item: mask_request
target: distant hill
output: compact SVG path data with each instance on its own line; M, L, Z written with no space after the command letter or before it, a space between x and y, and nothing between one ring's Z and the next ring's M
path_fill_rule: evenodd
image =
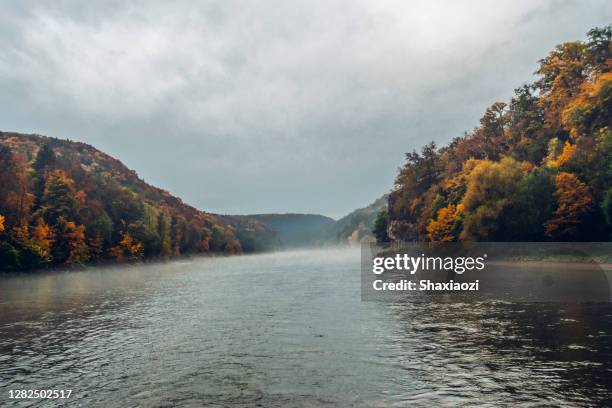
M327 229L325 233L328 242L332 243L347 244L357 244L363 241L374 240L372 232L377 215L380 210L387 207L388 195L384 195L366 207L355 210L337 221Z
M159 257L163 258L186 254L217 252L233 253L269 249L276 243L275 233L257 220L246 217L221 216L200 211L167 192L146 183L118 160L84 143L37 135L0 132L0 270L19 270L61 265L72 265L105 260L124 261Z
M357 244L363 241L374 240L372 232L378 211L387 207L388 195L384 195L366 207L358 209L338 220L321 215L311 214L258 214L245 216L261 222L275 232L280 246L286 248L351 244Z
M303 247L320 245L326 241L326 231L335 223L334 219L322 215L308 214L257 214L245 216L247 218L259 221L271 229L276 232L276 236L281 246L286 248L297 247Z

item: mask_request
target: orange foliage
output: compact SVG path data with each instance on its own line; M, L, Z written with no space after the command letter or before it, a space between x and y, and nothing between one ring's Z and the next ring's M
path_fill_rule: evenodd
M593 81L585 81L580 87L580 92L578 96L567 104L562 113L562 122L564 126L570 130L570 134L575 138L587 132L586 125L592 121L593 109L599 104L598 99L603 96L604 98L610 87L612 82L612 71L606 73L602 73L596 76Z
M561 155L557 158L556 162L558 166L562 166L570 160L573 154L576 149L576 145L571 144L568 140L568 142L566 142L563 148Z
M50 227L43 219L39 218L37 222L32 231L31 241L39 247L44 251L46 255L49 255L50 253L51 246L53 242L53 232Z
M581 222L582 218L591 210L592 197L586 184L580 181L574 174L562 172L556 176L556 188L555 195L559 203L558 207L554 213L554 218L545 223L545 234L550 238L561 239L574 237L577 232L577 228Z
M123 260L127 256L133 260L137 260L142 258L143 254L144 248L143 244L137 241L128 233L123 233L122 238L119 243L119 246L112 249L111 252L117 260Z
M62 225L62 239L68 243L68 259L66 260L66 264L79 264L88 261L90 257L89 251L85 239L85 226L79 225L72 221L66 221L62 219L59 224Z
M0 270L15 270L50 265L77 264L109 258L132 260L148 256L172 257L182 254L214 251L241 252L242 247L237 239L237 231L247 230L261 248L272 247L276 242L272 231L262 224L243 217L217 216L200 211L167 192L147 184L119 161L85 144L34 135L0 132L0 246L14 249L15 256L0 265ZM256 250L254 245L246 250Z
M431 219L427 227L428 236L431 241L438 242L451 242L457 240L457 235L459 230L458 225L464 208L462 204L456 206L451 204L448 207L442 208L438 211L436 220Z

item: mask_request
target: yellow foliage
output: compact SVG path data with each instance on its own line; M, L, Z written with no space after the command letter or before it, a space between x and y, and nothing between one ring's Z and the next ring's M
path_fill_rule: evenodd
M5 218L4 216L0 215L0 233L3 232L4 232L5 228L4 224Z
M53 241L53 232L49 225L40 217L37 222L32 231L31 241L40 248L45 256L50 256L50 252Z
M583 130L581 125L591 112L596 103L596 99L609 87L612 80L612 72L603 73L595 77L593 81L585 81L580 87L579 94L573 100L568 103L562 113L562 122L565 127L570 129L570 134L575 138L579 136Z
M120 242L119 243L119 248L113 248L114 256L120 261L124 255L129 255L130 259L136 260L142 258L144 248L143 244L132 238L129 233L124 233Z
M442 208L438 211L436 220L431 219L427 227L428 236L431 241L438 242L451 242L457 240L457 234L459 230L458 226L464 207L462 204L456 206L451 204L448 207Z
M471 158L463 164L462 170L453 177L444 180L442 184L443 188L448 194L449 201L458 201L463 197L469 180L469 177L473 169L479 165L483 161Z
M86 244L85 237L85 225L78 225L73 221L67 221L61 220L60 223L62 226L62 237L68 244L69 253L68 258L66 261L67 264L79 264L88 261L90 257L89 250Z
M506 157L499 162L494 162L486 160L481 161L470 173L466 190L462 200L464 216L463 221L463 230L460 237L463 240L480 240L489 238L499 229L502 213L508 208L514 205L517 199L517 192L524 174L523 165L512 158Z
M573 154L576 149L576 145L572 144L568 141L567 141L564 146L563 150L561 154L557 159L556 162L558 166L562 166L570 160Z
M86 204L86 198L87 196L85 191L81 190L80 190L75 193L75 198L79 204L84 205Z
M550 140L548 144L547 150L547 154L544 160L545 165L548 167L558 167L557 159L559 155L561 150L560 141L559 139L555 137Z

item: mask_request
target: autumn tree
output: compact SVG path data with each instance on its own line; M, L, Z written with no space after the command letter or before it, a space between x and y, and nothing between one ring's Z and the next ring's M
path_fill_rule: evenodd
M525 85L514 90L514 95L509 104L507 114L507 127L506 132L509 148L515 158L519 160L525 160L539 164L545 153L546 145L548 140L543 131L545 118L545 111L539 102L539 98L534 93L533 86L529 85Z
M109 257L131 260L147 257L169 257L187 253L214 251L241 252L244 248L240 239L251 240L247 250L254 250L261 247L259 240L263 230L268 237L270 232L257 222L252 228L234 227L222 217L212 216L187 205L167 192L148 185L118 161L85 144L32 135L25 135L0 132L0 270L34 269L49 265L76 265Z
M38 218L32 230L31 237L31 241L32 245L36 247L40 253L41 258L43 258L47 263L52 261L51 251L52 245L54 241L54 234L51 228L42 218Z
M482 150L485 154L485 158L491 160L498 160L506 149L505 130L505 125L507 120L505 110L507 105L502 102L496 102L486 110L484 115L480 120L481 127L476 132L476 137L482 139Z
M35 224L31 227L25 223L18 230L19 237L14 236L13 241L15 243L20 254L20 263L22 268L27 269L33 269L45 267L52 263L53 259L51 251L52 245L54 241L54 235L51 229L42 219L38 218Z
M5 223L11 228L15 226L19 226L25 221L26 223L33 197L29 192L29 180L27 176L27 166L24 158L19 155L15 155L7 146L0 146L0 212L5 218Z
M389 197L389 215L394 237L411 240L423 238L422 226L426 225L427 239L454 239L450 232L454 213L460 203L464 206L461 217L459 240L485 240L606 239L612 235L612 227L605 221L610 201L607 192L612 184L612 129L610 125L612 114L612 25L588 31L588 40L560 44L540 62L535 83L518 87L509 104L497 103L486 109L477 128L453 139L447 146L428 150L431 161L424 160L424 155L414 152L407 155L407 162L400 170L394 190ZM571 190L567 185L573 185L576 191L582 191L582 184L589 190L582 201L591 201L587 207L577 199L571 206L568 196ZM573 175L580 183L568 179L563 173ZM568 210L576 210L577 218ZM466 172L468 162L472 168Z
M514 211L518 203L516 193L519 188L524 173L521 164L512 158L504 158L500 162L482 161L474 168L470 174L466 192L462 202L465 214L461 236L462 240L508 240L507 233L509 228L507 215Z
M61 215L57 221L57 230L55 242L52 248L53 258L58 262L68 265L79 265L87 262L90 258L90 254L85 237L85 226L76 224L74 221L68 221Z
M229 239L224 246L224 252L230 254L237 254L242 252L242 248L240 243L241 242L235 239Z
M149 256L158 255L162 245L159 232L159 218L158 211L150 205L145 203L143 206L143 217L140 219L128 225L128 232L132 237L143 245L144 251L144 255Z
M142 258L144 254L144 249L143 244L134 239L128 232L121 233L121 239L118 244L118 245L110 249L110 254L116 261L121 262L127 260L134 261L138 260Z
M416 151L406 154L406 163L401 169L396 181L395 189L391 193L389 197L388 213L391 218L405 220L406 223L414 225L412 235L416 235L419 223L423 224L423 218L421 216L423 209L427 207L427 200L433 200L435 193L429 190L439 182L443 169L443 163L435 142L431 142L423 147L420 153Z
M577 178L574 174L562 172L557 175L555 180L556 190L554 194L558 201L558 205L554 213L553 218L545 223L545 233L547 237L556 240L570 240L579 239L584 231L581 230L581 225L590 214L592 209L592 198L588 186Z
M573 96L578 91L581 84L586 78L588 72L587 69L586 46L583 42L577 41L575 42L570 42L559 45L545 58L541 60L537 73L541 77L536 82L536 86L543 92L562 99Z
M434 242L451 242L457 240L461 231L461 219L464 207L462 204L456 205L451 204L447 207L444 207L437 211L437 216L435 219L431 219L427 227L428 239Z

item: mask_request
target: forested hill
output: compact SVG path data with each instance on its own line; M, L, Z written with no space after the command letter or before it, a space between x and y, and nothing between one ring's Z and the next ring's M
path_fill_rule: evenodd
M275 231L280 245L285 248L306 247L320 245L324 243L327 237L326 232L330 226L336 223L334 219L322 215L312 214L289 214L258 214L245 216L248 219L254 219L260 221L274 231Z
M370 241L374 240L374 236L373 232L378 214L382 211L386 211L388 196L384 195L366 207L358 209L341 218L328 228L325 233L327 237L327 241L331 243L346 244L358 244L365 241Z
M489 107L474 130L454 139L449 145L439 148L432 142L419 151L406 154L407 162L400 171L389 199L387 235L393 240L470 241L591 241L610 240L612 231L612 97L611 26L589 31L587 40L561 44L540 61L535 82L519 87L509 103L497 102Z
M352 244L357 244L361 242L374 240L373 230L377 216L381 210L386 210L388 196L384 195L367 206L356 210L336 221L331 218L322 215L312 214L259 214L245 216L260 221L276 232L278 240L280 246L286 248Z
M214 252L234 253L264 249L275 243L274 233L258 221L242 217L220 216L200 211L163 190L147 184L118 160L86 144L42 136L0 132L0 270L21 270L63 265L74 265L103 260L125 261L156 257L165 258L186 254Z

